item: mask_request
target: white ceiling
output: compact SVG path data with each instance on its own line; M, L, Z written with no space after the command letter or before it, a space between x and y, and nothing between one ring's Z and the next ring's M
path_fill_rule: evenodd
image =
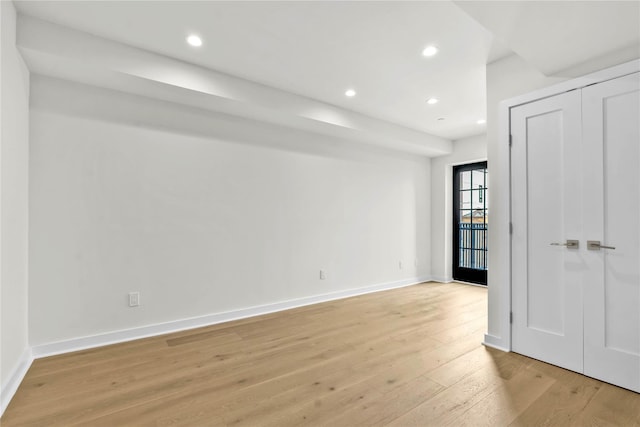
M540 71L547 75L560 75L573 77L640 57L640 1L573 1L455 1L456 4L494 34L507 46Z
M18 9L26 14L210 68L349 109L377 118L451 139L483 132L485 127L476 124L477 120L485 117L485 67L494 37L451 2L102 2L90 1L60 2L18 2ZM185 45L185 36L191 32L199 33L204 41L203 48L195 49ZM436 44L441 52L433 58L422 57L421 52L427 44ZM351 86L358 92L355 98L346 98L343 93ZM434 96L441 100L436 106L427 105L426 100Z
M379 119L449 139L456 139L485 132L485 126L475 123L486 115L485 65L489 62L510 54L508 47L543 71L566 69L614 47L637 45L640 37L640 24L631 15L637 2L621 5L616 2L568 2L601 4L599 10L586 6L567 7L565 2L533 2L529 3L425 1L419 2L336 2L260 1L256 2L80 1L15 2L21 13L253 81L361 113ZM203 38L204 44L199 50L186 45L185 36L195 32ZM585 48L591 32L602 38L595 53ZM421 51L428 44L439 46L439 54L431 58L422 57ZM599 15L607 19L594 31L592 18ZM355 88L358 96L347 99L343 93L348 88ZM583 24L575 11L590 9ZM431 97L440 98L438 105L428 105L425 101ZM609 40L606 31L615 31ZM562 22L570 23L563 32ZM482 25L496 32L497 38Z

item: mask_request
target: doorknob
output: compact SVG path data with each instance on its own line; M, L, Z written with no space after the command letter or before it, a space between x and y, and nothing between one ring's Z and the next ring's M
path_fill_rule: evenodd
M550 243L550 245L555 246L565 246L570 249L578 249L579 247L579 241L577 240L567 240L566 243Z
M616 248L612 246L601 245L600 241L587 241L587 249L590 250L610 249L615 250Z

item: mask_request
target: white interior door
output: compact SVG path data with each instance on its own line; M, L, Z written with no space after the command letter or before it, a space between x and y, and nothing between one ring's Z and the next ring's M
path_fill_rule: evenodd
M631 75L588 87L583 89L584 199L584 218L585 238L616 249L585 250L584 254L588 272L585 276L584 291L584 325L585 335L584 374L589 375L640 392L640 100L640 72Z
M512 309L513 313L512 346L514 351L575 371L583 372L583 306L582 279L585 268L580 250L574 247L553 245L564 244L569 240L578 240L583 244L581 209L581 91L575 90L511 109L512 158L511 162L512 174Z

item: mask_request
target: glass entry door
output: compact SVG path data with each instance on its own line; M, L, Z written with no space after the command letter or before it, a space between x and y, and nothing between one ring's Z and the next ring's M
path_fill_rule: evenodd
M462 281L486 285L487 281L487 245L488 211L487 162L469 164L453 167L453 246L453 267L452 271L454 280Z

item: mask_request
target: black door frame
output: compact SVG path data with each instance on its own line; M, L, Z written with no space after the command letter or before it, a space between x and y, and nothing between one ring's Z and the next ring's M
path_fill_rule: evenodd
M453 166L453 217L452 240L452 271L453 279L456 280L478 284L487 286L487 269L468 268L460 265L460 227L459 223L460 215L460 173L478 169L487 169L487 161L475 163ZM474 240L479 235L472 229L470 233L471 242L469 248L477 248ZM485 214L486 212L486 195L487 187L485 182L483 187L484 191L483 195ZM470 220L471 228L473 228L473 211L472 206L470 210L471 214ZM485 268L487 261L487 251L484 254L484 262ZM486 230L483 230L484 236L483 238L486 246ZM471 249L471 255L478 250ZM473 189L473 181L471 181L471 186Z

